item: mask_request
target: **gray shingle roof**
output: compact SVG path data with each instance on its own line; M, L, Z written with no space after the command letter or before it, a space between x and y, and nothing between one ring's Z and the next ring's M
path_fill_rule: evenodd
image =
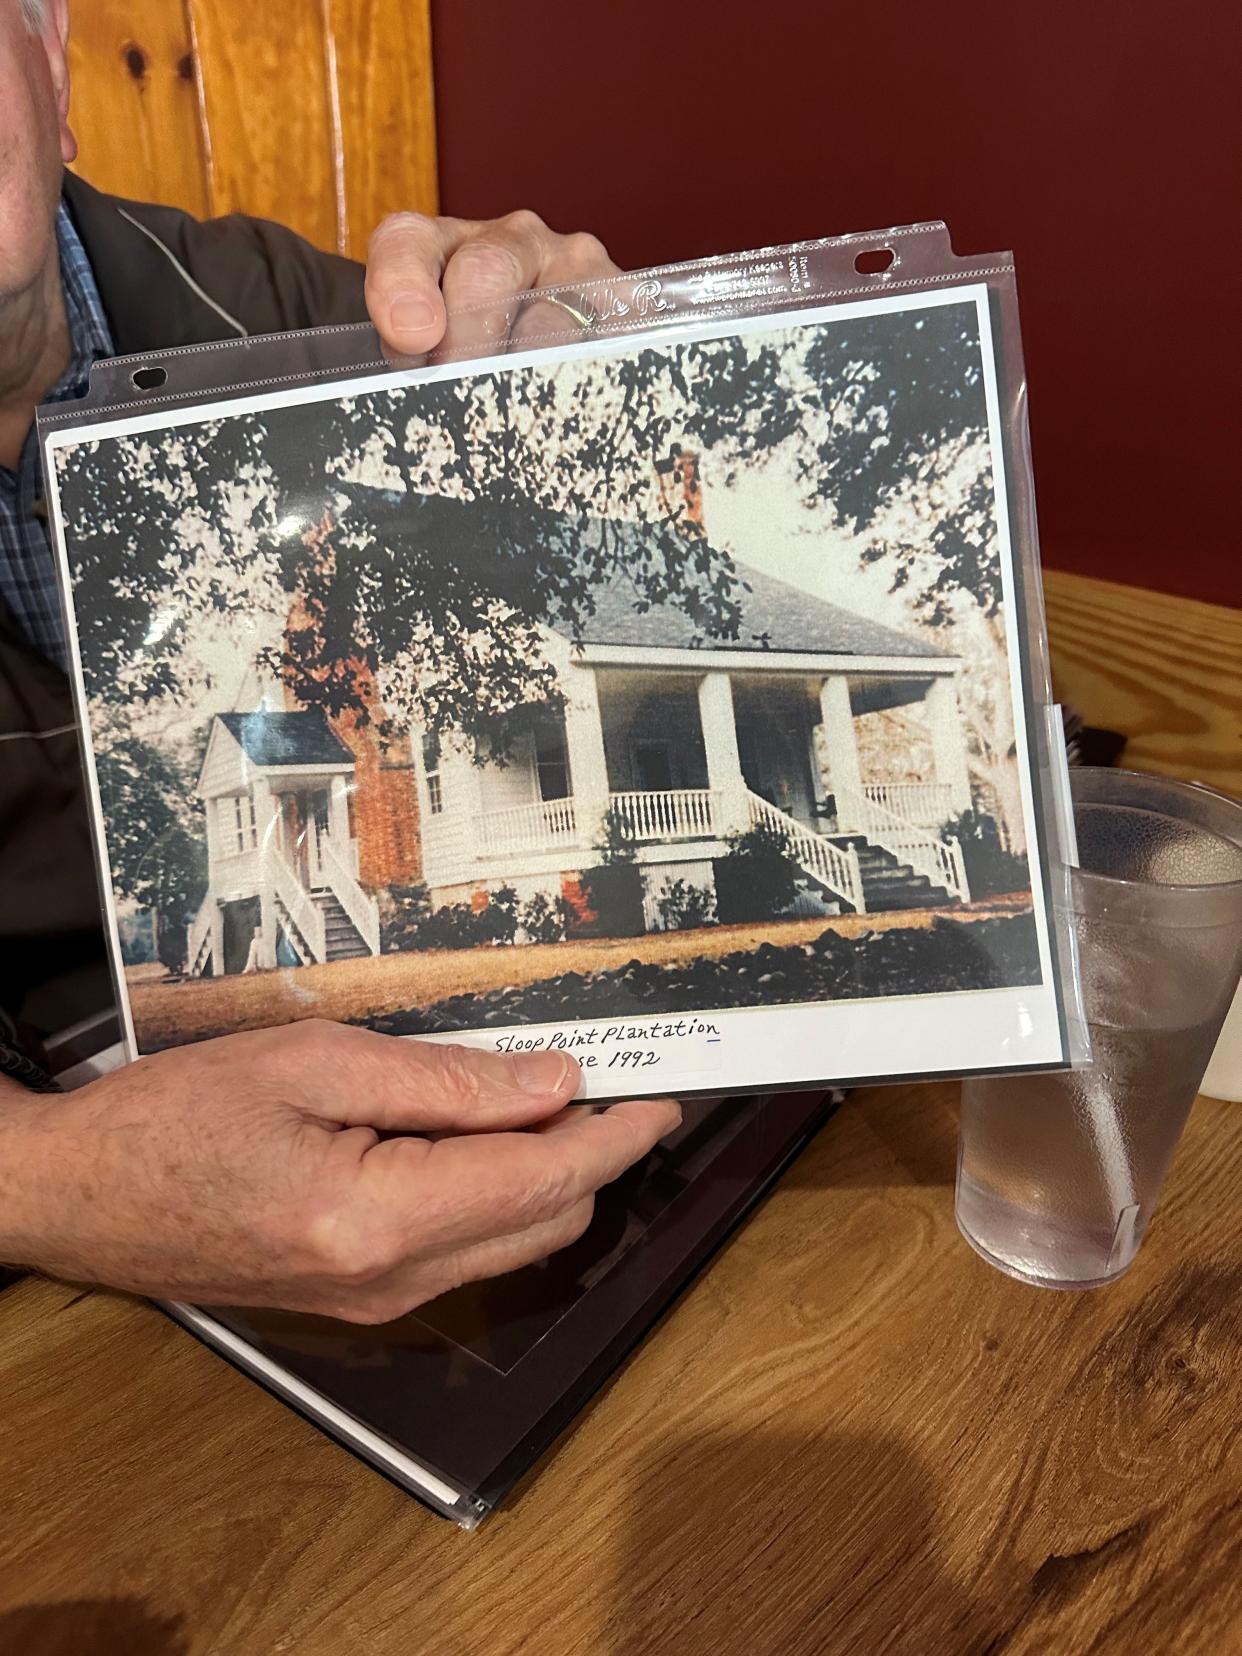
M743 609L737 639L700 639L700 648L737 652L772 651L807 654L928 658L940 658L945 654L927 642L864 618L735 560L736 575L752 589L736 594ZM695 627L682 610L668 605L637 614L638 591L623 572L595 591L595 613L583 626L583 642L648 648L689 648L695 641Z
M751 653L764 650L822 655L942 658L948 653L919 638L871 621L736 560L736 572L752 591L737 593L743 612L737 640L699 638L701 648ZM676 603L635 612L641 596L623 569L603 584L594 584L595 615L585 620L583 642L655 649L687 648L696 642L694 624ZM377 495L390 503L396 522L391 544L401 547L400 524L415 508L435 525L443 554L467 565L477 554L477 541L507 508L492 501L483 515L469 502L438 495L398 496L342 481L338 488L349 499L365 497L369 511L374 512ZM540 520L551 530L586 549L596 543L606 527L601 519L573 519L563 513L534 507L515 511L514 537L521 542L523 520ZM619 534L631 565L647 564L643 524L613 521L606 526L611 535ZM551 625L564 636L572 636L572 628L553 619Z
M220 722L237 740L252 763L262 767L294 765L339 765L351 763L354 756L329 727L322 713L317 711L289 712L260 712L218 714Z

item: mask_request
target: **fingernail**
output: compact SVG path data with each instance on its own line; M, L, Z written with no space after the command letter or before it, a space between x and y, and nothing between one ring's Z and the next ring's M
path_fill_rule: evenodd
M397 330L411 332L426 329L436 321L436 310L432 303L419 293L397 294L390 303L389 312L391 325Z
M512 1060L514 1078L521 1089L529 1092L553 1095L560 1091L567 1077L572 1062L566 1053L543 1051L516 1054Z

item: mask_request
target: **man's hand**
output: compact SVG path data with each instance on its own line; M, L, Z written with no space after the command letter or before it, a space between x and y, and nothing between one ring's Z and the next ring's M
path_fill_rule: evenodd
M295 1308L368 1323L390 1320L463 1281L500 1274L552 1253L580 1236L591 1218L594 1192L648 1152L681 1118L672 1101L621 1103L600 1112L564 1108L578 1084L578 1065L566 1055L544 1052L507 1057L461 1047L389 1038L360 1029L313 1021L286 1028L234 1035L146 1058L60 1099L37 1097L0 1082L0 1258L60 1275L171 1299Z
M376 328L392 351L414 357L442 346L450 350L480 349L491 343L501 345L508 333L505 300L513 294L533 288L616 275L618 269L596 237L583 233L564 235L551 231L535 213L521 210L498 220L480 221L399 213L384 220L371 237L366 278L367 305Z

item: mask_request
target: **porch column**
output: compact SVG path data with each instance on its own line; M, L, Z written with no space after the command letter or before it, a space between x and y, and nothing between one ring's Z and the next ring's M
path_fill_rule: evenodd
M223 976L225 971L224 918L220 903L213 899L210 921L210 946L213 975L217 977Z
M858 818L863 809L863 783L860 770L856 733L847 676L841 672L827 675L820 685L820 701L829 788L835 799L838 827L842 832L859 831L865 824ZM852 806L850 796L860 803Z
M275 803L272 789L266 780L256 777L251 786L257 833L257 844L253 854L258 876L257 880L260 902L260 946L257 963L260 969L272 969L276 964L277 924L273 891L268 878L266 862L268 848L267 831L274 813Z
M929 687L924 700L926 718L933 749L936 782L949 786L954 813L964 811L971 806L971 795L967 741L957 696L956 675L937 676Z
M709 786L713 794L713 813L717 832L722 836L746 831L750 822L746 786L741 767L730 678L726 672L709 672L700 680L698 694L702 734Z
M214 871L219 857L217 816L219 805L219 800L213 797L204 800L204 811L205 833L208 863L209 881L214 875Z
M331 778L329 800L329 822L330 836L337 854L346 867L351 867L350 837L347 778L336 774Z
M567 753L578 841L593 846L604 836L603 819L609 808L610 790L596 675L592 668L574 664L565 671L566 700L564 715Z

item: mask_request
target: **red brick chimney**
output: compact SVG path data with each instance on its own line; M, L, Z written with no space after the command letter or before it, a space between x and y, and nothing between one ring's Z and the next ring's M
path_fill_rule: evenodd
M347 664L363 705L363 711L348 710L338 715L325 714L330 727L355 758L355 773L350 805L353 830L359 844L359 882L370 891L422 881L420 811L409 736L398 736L383 744L376 727L384 712L370 667L355 659ZM324 564L330 568L334 558L329 539L335 522L327 512L321 521L302 537L305 545L319 551ZM311 629L315 624L300 593L293 595L287 615L286 636ZM305 710L291 686L286 683L285 695L288 711Z
M700 471L700 459L699 454L674 443L667 459L657 463L656 470L660 491L666 510L677 514L680 524L694 536L700 536L705 528Z

